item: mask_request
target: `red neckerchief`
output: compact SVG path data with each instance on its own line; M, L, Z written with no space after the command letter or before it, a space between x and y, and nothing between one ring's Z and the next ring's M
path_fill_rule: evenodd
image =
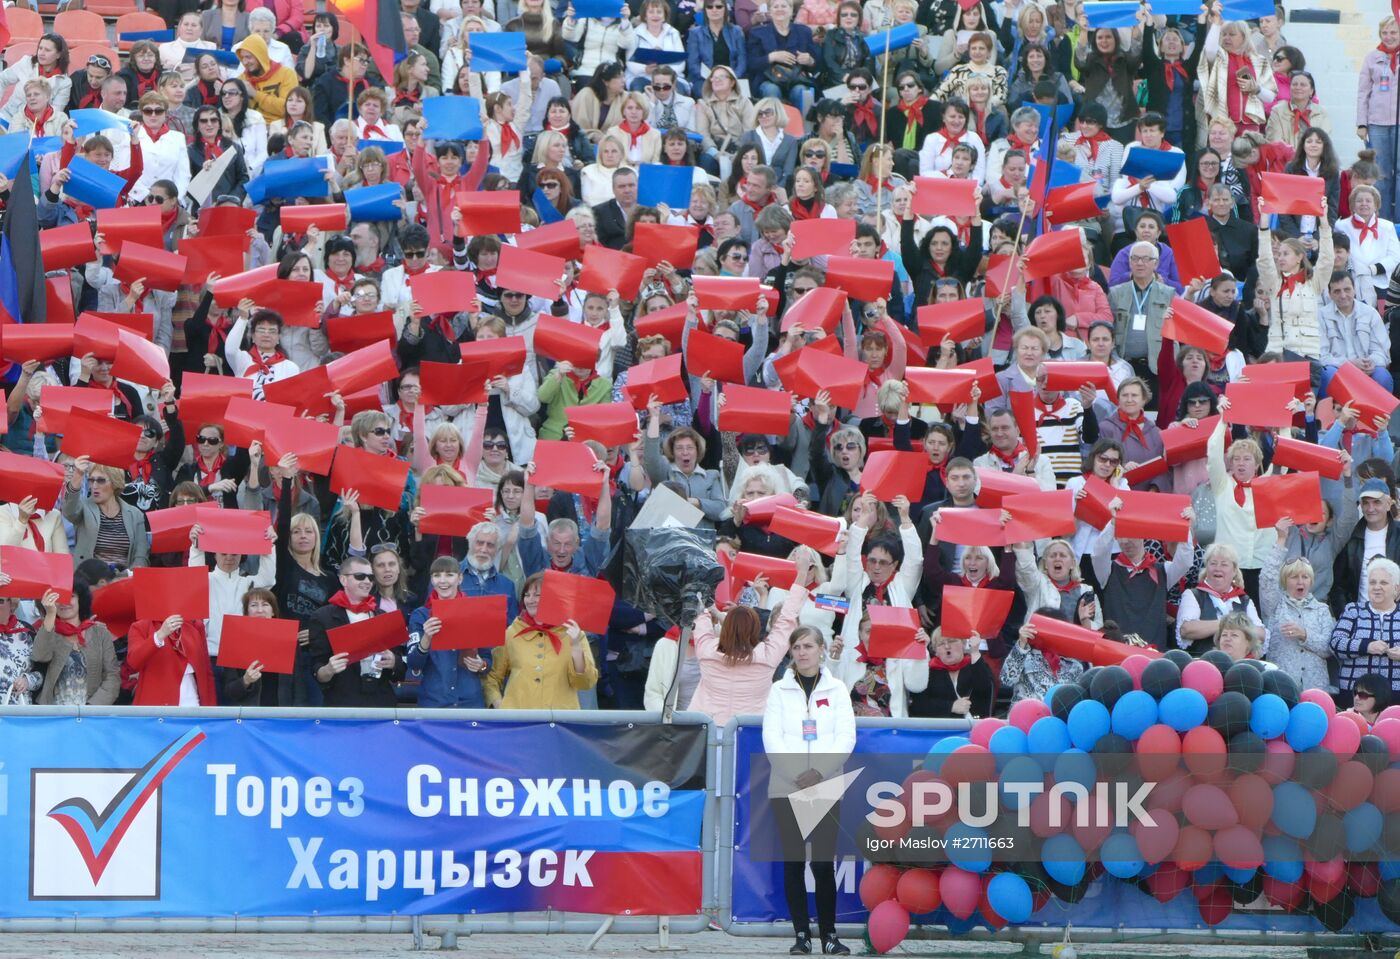
M378 608L378 597L372 594L364 600L357 603L352 603L343 589L334 594L329 600L329 604L345 609L348 613L361 614L373 614Z
M179 206L167 213L162 211L161 218L161 224L162 234L168 234L175 225L179 212Z
M84 633L98 621L91 618L74 624L61 620L55 620L54 630L58 635L70 638L75 638L79 647L83 647L86 643Z
M422 93L421 88L416 90L409 90L399 91L396 96L393 104L395 107L404 106L416 106L421 103Z
M1379 221L1378 217L1374 217L1369 224L1363 221L1357 216L1353 215L1351 219L1352 226L1359 231L1358 243L1364 243L1368 233L1377 240L1379 239L1378 225Z
M1241 507L1245 506L1246 495L1246 491L1252 487L1252 480L1243 482L1236 480L1233 492L1234 498L1237 504Z
M135 480L139 479L143 482L150 483L153 475L153 464L152 459L149 455L144 459L134 459L127 469L127 473Z
M885 658L877 658L868 656L864 642L857 644L857 662L869 664L877 666L886 662Z
M429 328L435 330L450 344L456 342L457 337L451 323L451 314L437 314L432 316L429 322Z
M1302 283L1305 278L1302 270L1299 270L1282 278L1279 293L1278 295L1280 299L1284 296L1290 294Z
M1154 584L1160 584L1160 579L1158 571L1156 557L1149 553L1144 553L1143 559L1136 564L1127 559L1124 553L1120 552L1114 558L1114 563L1125 570L1130 579L1141 573L1147 573Z
M911 102L906 102L901 99L896 103L896 108L904 114L907 124L918 125L922 121L924 109L929 102L927 95L922 95Z
M1379 44L1376 49L1388 58L1390 70L1393 73L1400 72L1400 45L1393 49L1388 48L1383 44Z
M871 97L867 97L862 101L856 104L853 111L853 126L856 131L865 130L872 135L877 134L879 125L874 108L874 102Z
M1057 678L1061 667L1061 658L1059 654L1047 647L1040 647L1039 650L1050 671L1053 678Z
M332 282L336 293L343 291L350 291L353 287L355 280L355 276L353 268L343 276L339 276L327 267L325 274Z
M1221 592L1208 585L1205 581L1201 581L1196 585L1202 591L1224 602L1229 603L1235 599L1246 595L1246 591L1242 588L1234 586L1226 592Z
M956 146L961 144L962 139L968 131L964 130L964 132L954 137L949 137L945 131L944 135L944 142L939 151L940 155L951 150Z
M578 398L582 401L586 395L591 384L597 377L595 370L590 370L582 374L576 371L572 371L566 374L567 378L575 387Z
M46 68L38 64L37 59L35 59L35 66L38 76L46 79L56 77L62 74L62 68L56 63L50 67Z
M871 368L867 365L865 377L865 381L877 391L884 381L885 373L889 365L887 360L885 364L877 368ZM892 436L893 432L891 428L888 434Z
M1088 156L1091 163L1096 161L1098 150L1100 145L1113 139L1106 131L1100 130L1100 132L1091 137L1080 133L1076 141L1075 146L1086 145L1088 150Z
M403 269L406 277L411 277L421 275L427 273L431 265L424 259L423 266L416 268L410 267L406 261L402 264Z
M28 528L33 538L37 551L42 552L45 550L45 539L40 530L37 516L31 514L27 521Z
M1131 419L1127 417L1119 410L1116 415L1124 427L1124 435L1135 437L1141 445L1146 446L1147 442L1142 428L1146 421L1145 415L1140 413L1136 418Z
M643 136L651 130L649 125L645 120L641 123L640 127L634 130L627 121L622 122L618 127L629 135L630 141L629 148L635 148Z
M126 411L129 419L133 414L133 409L132 405L120 388L116 379L112 378L106 387L94 380L88 380L89 387L110 391L116 401L120 402L122 406Z
M460 593L455 596L443 598L437 596L435 590L428 598L426 604L431 616L436 616L436 612L434 608L436 602L440 602L447 603L459 597Z
M201 79L196 81L196 86L199 92L202 106L216 106L220 105L221 98L217 84L210 84Z
M1081 585L1081 581L1071 579L1062 585L1055 582L1054 580L1047 576L1047 580L1062 594L1068 594Z
M789 203L789 208L794 220L811 220L820 219L826 205L815 197L808 201L803 201L795 195Z
M362 139L372 139L377 135L381 139L388 139L388 135L384 129L377 124L369 124L364 127Z
M1171 61L1163 63L1165 83L1169 92L1174 90L1175 82L1178 75L1185 82L1189 82L1188 76L1184 66L1180 61Z
M976 582L971 581L965 574L960 574L960 585L966 588L986 588L990 587L991 580L991 576L984 576L980 581Z
M1296 137L1301 130L1311 126L1310 109L1293 109L1293 132Z
M367 273L382 274L385 267L385 260L382 255L375 260L368 264L360 268L362 272Z
M890 576L884 583L878 584L871 580L871 585L874 589L874 593L872 599L875 605L888 605L888 601L886 595L888 588L894 577Z
M1250 79L1257 79L1252 60L1250 56L1244 54L1228 53L1228 91L1230 100L1231 118L1236 119L1243 116L1247 98L1239 88L1238 79L1241 71L1247 71Z
M946 488L947 468L948 458L944 459L943 463L937 464L930 463L928 470L930 472L935 471L939 474L940 480Z
M146 130L148 136L153 143L158 141L166 134L170 132L170 128L167 122L163 124L153 133L143 126L142 129Z
M1210 187L1214 185L1214 183L1209 183L1202 177L1198 177L1195 183L1196 187L1203 197L1205 197Z
M1145 192L1141 192L1137 194L1137 201L1143 208L1150 208L1152 204L1149 193ZM1128 176L1129 185L1134 185L1138 182L1138 178Z
M25 118L30 122L31 126L36 133L42 134L46 124L54 116L54 110L50 104L36 119L34 114L26 107L24 111Z
M137 82L137 99L149 92L155 92L157 88L160 71L157 69L152 71L148 74L142 74L140 71L133 68L133 73Z
M413 411L406 408L400 403L398 414L399 427L406 432L411 434L412 428Z
M211 466L207 470L203 465L202 457L195 455L193 463L197 476L197 482L199 486L206 487L220 480L220 473L227 459L226 451L221 451Z
M88 91L83 97L79 99L77 106L84 109L100 108L101 97L99 89L94 89L90 87Z
M955 217L954 221L957 225L957 238L960 245L965 247L971 240L971 217Z
M1047 418L1054 418L1054 415L1067 405L1066 401L1063 397L1059 397L1054 405L1047 404L1041 400L1038 391L1035 395L1033 407L1037 414L1037 421Z
M510 123L501 124L501 153L502 157L508 156L512 150L521 147L521 142L519 137Z
M989 451L1009 469L1014 467L1021 455L1029 453L1025 443L1021 442L1008 454L1003 452L994 446L989 447Z
M868 186L872 193L882 190L887 193L892 192L893 186L891 182L887 180L882 183L874 176L864 177L863 180Z
M946 262L941 265L936 261L931 259L929 262L929 267L932 271L937 279L943 279L946 275Z
M210 331L208 352L221 357L224 352L224 345L232 328L232 321L224 314L208 324Z
M521 609L520 614L520 618L531 631L536 631L544 633L550 640L556 654L562 653L562 643L556 633L539 622L525 610Z
M25 624L21 622L12 614L7 622L0 624L0 634L7 635L12 635L27 634L30 628Z
M1013 132L1008 138L1008 151L1020 150L1025 151L1029 157L1034 151L1034 143L1027 143L1019 138L1018 134Z
M752 210L755 216L762 212L767 206L771 200L761 203L757 203L749 199L746 193L741 196L742 202Z
M286 360L286 356L279 350L275 351L269 356L264 358L256 347L247 351L251 361L251 368L255 374L260 373L269 376L273 375L273 365Z
M929 668L932 670L948 672L956 672L968 667L972 664L971 656L966 655L959 662L951 665L945 663L936 657L930 657L929 664Z
M212 140L203 140L201 144L206 159L216 159L220 157L224 151L221 137L217 136Z
M547 125L545 129L551 132L556 132L568 138L571 136L572 128L572 122L561 127L552 125Z

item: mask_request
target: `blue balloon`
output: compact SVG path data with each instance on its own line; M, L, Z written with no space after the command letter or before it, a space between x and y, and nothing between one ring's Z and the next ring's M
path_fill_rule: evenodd
M1159 707L1159 716L1162 722L1181 734L1204 724L1207 715L1208 705L1203 695L1194 689L1182 687L1167 693L1161 700Z
M1119 879L1129 879L1138 875L1144 864L1136 839L1125 830L1116 832L1108 837L1103 843L1100 852L1105 871Z
M1346 844L1349 851L1355 854L1367 852L1377 845L1380 840L1384 821L1382 813L1371 803L1365 802L1347 812L1343 818L1343 824Z
M1297 782L1287 781L1274 786L1274 805L1271 815L1271 820L1278 829L1286 835L1296 839L1304 839L1311 835L1316 825L1317 810L1313 796L1307 788Z
M1383 881L1389 881L1400 878L1400 861L1394 860L1383 860L1378 863L1380 875Z
M1055 683L1050 686L1042 698L1043 703L1048 706L1052 705L1054 696L1057 690L1065 684L1059 683Z
M1010 757L1000 775L999 780L1002 785L1002 796L1001 801L1007 808L1018 809L1023 805L1028 806L1034 799L1036 794L1027 794L1007 788L1009 784L1043 783L1044 772L1038 761L1029 756L1023 755Z
M962 823L957 823L946 832L946 853L950 862L966 871L981 874L991 868L991 851L985 830Z
M1041 853L1042 863L1048 875L1056 881L1065 885L1074 885L1082 880L1086 872L1085 854L1083 848L1073 836L1067 833L1062 833L1050 837L1044 842Z
M1071 749L1056 757L1053 768L1053 776L1057 783L1077 782L1091 792L1097 780L1097 767L1092 755L1080 749Z
M1304 866L1302 853L1297 843L1288 837L1280 835L1271 835L1263 837L1262 846L1265 859L1264 870L1268 875L1278 881L1288 883L1298 882L1304 876Z
M1018 756L1023 756L1028 750L1026 733L1017 727L1008 725L996 730L988 740L988 750L995 756L998 769L1004 769L1009 759Z
M1216 882L1224 876L1225 872L1223 865L1216 860L1193 872L1193 882L1202 885L1207 885Z
M1242 885L1252 881L1258 869L1250 868L1244 868L1234 869L1226 867L1224 871L1227 878L1231 881Z
M1253 701L1250 716L1250 730L1265 740L1274 739L1284 734L1288 727L1290 715L1287 703L1276 694L1266 693L1259 696Z
M1039 718L1033 725L1027 735L1029 752L1040 757L1042 764L1046 765L1046 757L1054 757L1073 746L1068 728L1065 722L1053 716Z
M1328 730L1329 717L1320 705L1310 702L1300 702L1291 709L1286 732L1287 742L1294 750L1300 752L1320 745Z
M1115 704L1112 711L1112 731L1130 741L1137 741L1147 729L1158 722L1158 704L1151 694L1141 690L1133 690L1123 695Z
M987 892L989 904L995 912L1009 923L1023 923L1029 919L1033 911L1033 895L1025 879L1015 873L1005 872L993 877L989 882Z
M921 766L926 770L937 773L941 768L944 758L958 748L970 744L970 740L964 736L945 736L935 742L928 752Z
M1093 700L1084 700L1074 705L1069 714L1067 724L1068 732L1074 746L1085 751L1092 750L1101 737L1109 733L1111 728L1109 709L1101 703Z

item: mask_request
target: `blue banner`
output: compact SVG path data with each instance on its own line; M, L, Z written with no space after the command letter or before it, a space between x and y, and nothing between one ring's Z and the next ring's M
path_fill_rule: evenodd
M0 738L6 745L0 783L0 841L6 851L0 889L6 917L125 917L449 914L556 910L603 914L694 915L701 907L706 735L705 726L501 722L462 712L450 720L259 719L229 715L189 718L0 716Z

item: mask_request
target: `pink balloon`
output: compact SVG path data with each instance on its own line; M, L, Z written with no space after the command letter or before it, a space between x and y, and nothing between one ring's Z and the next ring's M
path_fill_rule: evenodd
M1291 779L1296 762L1296 754L1283 737L1266 742L1264 763L1258 773L1269 783L1274 785Z
M1199 659L1188 664L1182 671L1182 685L1201 693L1208 703L1213 702L1223 691L1224 677L1213 664Z
M1378 721L1389 719L1400 719L1400 704L1396 704L1388 707L1379 714Z
M1300 697L1300 702L1313 702L1322 707L1327 713L1329 717L1334 716L1337 712L1335 704L1329 694L1323 690L1315 688L1302 690Z
M1033 834L1042 839L1055 835L1066 830L1073 821L1074 816L1073 807L1067 798L1062 794L1057 796L1053 802L1059 807L1058 817L1055 821L1059 825L1051 826L1051 813L1052 807L1050 793L1046 791L1039 794L1032 800L1030 811L1030 827Z
M1120 665L1127 670L1132 678L1135 689L1142 689L1141 681L1142 673L1153 660L1142 654L1135 654L1125 658Z
M1199 784L1190 788L1183 797L1182 808L1189 822L1209 831L1225 829L1238 823L1238 815L1227 793L1219 787L1211 784Z
M999 729L1009 725L1005 720L990 717L977 720L969 734L969 738L972 744L985 748L989 747L990 737Z
M866 869L859 883L859 896L863 904L868 910L872 910L879 904L895 897L897 884L901 874L898 868L889 864L875 864Z
M1264 855L1260 838L1246 826L1236 825L1220 830L1214 837L1215 858L1229 868L1242 869L1254 869L1263 865Z
M1321 743L1323 748L1335 754L1339 761L1346 761L1355 755L1361 739L1361 733L1356 725L1343 714L1330 716L1328 730Z
M1371 727L1371 734L1375 735L1385 743L1389 751L1392 763L1400 758L1400 718L1392 718L1390 719L1380 719Z
M872 949L878 954L883 954L898 946L907 936L910 925L910 914L896 901L890 900L879 903L871 912L868 921L868 932Z
M1029 732L1030 728L1038 719L1043 718L1052 714L1050 707L1039 699L1027 698L1013 704L1008 714L1008 719L1011 725L1015 726L1025 732Z
M1164 808L1153 808L1148 811L1153 824L1147 825L1135 819L1130 827L1130 832L1136 841L1143 860L1150 864L1160 863L1172 853L1179 837L1180 827L1175 815Z
M982 886L980 876L957 867L949 867L943 871L940 877L940 891L942 902L958 919L967 919L975 912L980 901Z
M1304 864L1305 873L1320 880L1328 883L1345 880L1346 868L1343 858L1339 855L1331 859L1324 861L1305 859Z

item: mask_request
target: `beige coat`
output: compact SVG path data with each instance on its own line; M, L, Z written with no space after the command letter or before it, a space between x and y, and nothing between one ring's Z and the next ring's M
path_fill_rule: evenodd
M84 635L83 655L86 663L87 705L111 705L116 701L120 688L120 675L112 635L106 626L96 622ZM71 653L77 646L76 640L40 627L35 636L31 657L34 662L45 664L43 686L35 701L36 705L53 705L56 686Z

